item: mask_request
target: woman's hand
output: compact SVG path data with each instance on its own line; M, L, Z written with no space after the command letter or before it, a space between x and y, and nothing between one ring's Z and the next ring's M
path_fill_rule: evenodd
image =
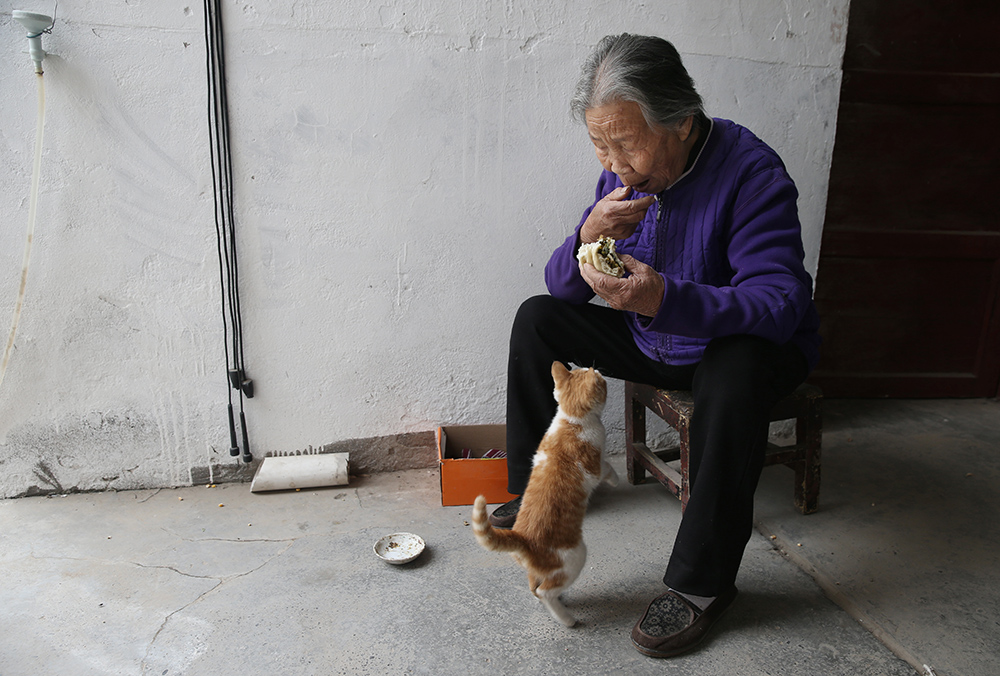
M656 199L652 194L637 200L626 200L632 189L626 186L614 190L596 203L580 231L579 235L581 244L596 242L603 235L618 240L625 239L633 234L638 223L642 221L648 209Z
M618 278L602 273L588 263L581 262L579 266L581 275L599 297L605 300L610 307L619 310L631 311L644 316L653 317L659 310L663 300L664 288L663 278L652 268L628 255L620 256L629 277Z

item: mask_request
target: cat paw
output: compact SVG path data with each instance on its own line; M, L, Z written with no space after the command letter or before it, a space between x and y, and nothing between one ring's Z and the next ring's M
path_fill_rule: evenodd
M618 486L620 479L615 469L605 462L603 466L603 476L602 481L612 487Z

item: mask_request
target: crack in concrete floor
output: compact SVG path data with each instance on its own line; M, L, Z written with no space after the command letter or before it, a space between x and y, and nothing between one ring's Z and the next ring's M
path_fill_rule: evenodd
M221 577L213 576L199 576L186 573L170 566L149 566L133 562L133 564L143 568L153 568L166 569L187 577L202 579L214 579L218 582L209 589L201 593L194 599L166 615L147 645L146 650L140 663L141 673L145 676L148 666L147 662L151 651L156 643L157 639L167 626L171 619L190 608L214 593L221 590L224 586L233 580L246 577L259 571L288 552L298 538L290 538L281 540L288 543L284 549L253 568L244 572Z

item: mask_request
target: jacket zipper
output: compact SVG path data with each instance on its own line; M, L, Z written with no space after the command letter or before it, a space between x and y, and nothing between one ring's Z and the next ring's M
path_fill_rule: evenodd
M661 237L660 226L662 226L662 216L664 196L665 190L654 197L657 203L656 218L656 236L654 239L655 246L654 253L654 260L657 264L658 269L662 264L660 238ZM665 362L672 348L670 334L664 334L657 342L659 343L657 351L660 356L660 360Z

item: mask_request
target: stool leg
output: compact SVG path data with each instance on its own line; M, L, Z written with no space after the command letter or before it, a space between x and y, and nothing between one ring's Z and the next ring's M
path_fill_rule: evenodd
M677 429L679 440L680 468L681 482L679 499L681 500L682 514L686 509L690 496L690 421L685 418L678 422Z
M809 400L806 410L796 421L796 441L800 448L804 448L804 460L796 464L795 473L795 491L794 500L796 506L802 514L810 514L818 510L818 498L820 487L821 463L822 412L820 400L814 398Z
M626 382L625 387L626 404L627 408L625 417L626 429L626 462L628 484L635 485L645 482L645 470L637 459L634 446L635 441L645 444L646 438L646 406L634 398L634 388L632 382Z

